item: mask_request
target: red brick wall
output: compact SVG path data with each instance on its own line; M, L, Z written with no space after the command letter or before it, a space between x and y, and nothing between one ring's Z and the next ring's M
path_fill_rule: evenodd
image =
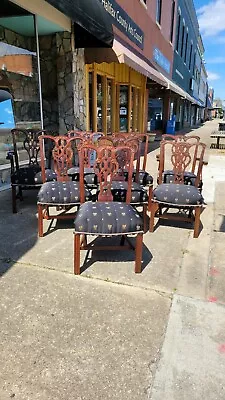
M171 63L170 75L172 75L173 47L170 42L171 15L172 1L170 0L163 0L161 28L157 25L155 17L156 13L156 1L148 0L148 9L142 4L140 0L117 0L117 2L142 30L144 33L144 49L142 50L137 46L124 34L116 27L114 25L114 32L121 38L129 44L141 54L142 54L152 62L153 60L153 50L156 46ZM164 73L167 73L158 66L156 67Z

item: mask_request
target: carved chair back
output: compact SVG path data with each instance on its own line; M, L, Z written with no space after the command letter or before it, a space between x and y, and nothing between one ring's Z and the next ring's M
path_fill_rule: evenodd
M120 139L121 141L124 137L125 142L127 140L136 138L139 142L139 148L137 154L135 155L136 163L136 170L139 172L141 170L145 171L146 169L147 160L148 148L148 142L149 138L147 134L143 133L135 132L116 132L112 134L114 137ZM141 162L142 159L142 164Z
M47 132L43 130L23 129L11 129L12 137L14 154L15 166L16 170L19 170L20 166L19 165L19 146L22 147L21 151L23 154L23 158L28 161L28 166L33 167L39 167L40 146L39 141L39 136Z
M72 167L74 162L75 157L75 153L77 152L79 147L83 142L82 137L76 136L70 138L67 136L59 136L43 135L39 137L40 146L41 164L42 178L44 183L46 181L45 162L45 146L47 145L51 150L52 163L51 163L54 170L57 176L57 181L66 181L71 180L67 173L68 169Z
M98 139L104 136L104 133L100 132L84 131L78 131L72 130L67 133L68 137L80 136L83 140L88 141L91 143L95 143L99 140Z
M199 148L198 144L200 143L200 137L195 135L185 136L187 135L177 135L166 134L162 135L162 141L166 141L170 140L178 142L187 142L197 146L194 148L194 160L192 164L192 167L191 172L194 173L196 168L196 166L198 159L198 152Z
M169 168L173 171L173 183L182 184L184 183L184 173L188 171L192 172L196 169L192 167L196 165L196 159L198 154L198 162L197 169L196 173L195 186L198 187L201 177L204 156L206 145L200 142L196 143L189 143L188 141L170 140L162 140L160 145L159 166L160 164L159 173L159 184L163 183L163 173L165 169L164 165L166 158L170 164Z
M99 186L98 201L113 201L113 196L111 190L112 182L116 180L126 180L122 178L125 169L128 173L126 199L126 203L130 203L131 199L131 194L132 178L133 168L134 152L132 148L127 146L120 146L116 147L110 146L102 146L96 147L89 144L85 143L79 148L80 166L81 197L84 201L84 169L86 165L87 155L95 150L96 152L96 157L93 168L97 177L98 182Z

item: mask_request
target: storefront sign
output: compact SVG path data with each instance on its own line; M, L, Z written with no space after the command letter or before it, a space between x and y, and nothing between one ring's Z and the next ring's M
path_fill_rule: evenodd
M170 62L161 52L158 48L154 48L153 55L153 60L163 69L168 73L170 73Z
M99 0L103 5L105 9L109 14L113 20L112 23L116 26L132 41L139 47L142 49L144 48L144 34L143 32L129 16L117 3L115 0Z

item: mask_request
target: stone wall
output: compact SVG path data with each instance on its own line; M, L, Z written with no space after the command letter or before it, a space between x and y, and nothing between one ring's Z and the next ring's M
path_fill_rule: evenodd
M45 36L40 36L39 41L41 65L42 90L44 123L45 129L60 133L65 133L69 130L74 129L86 130L86 83L85 70L84 49L78 49L72 52L71 33L67 32L63 32ZM40 109L37 66L37 59L33 56L33 75L28 77L23 75L7 72L6 73L11 85L10 89L15 101L14 107L15 113L15 121L20 124L24 121L26 127L27 123L40 121ZM0 41L34 52L36 51L36 43L35 38L24 37L0 26Z
M45 129L51 131L55 132L59 132L58 100L57 79L57 56L56 39L56 35L55 34L51 35L45 36L40 36L39 43L41 66L42 95L43 107L44 125Z
M27 55L29 63L31 57L32 57L33 67L33 73L31 76L27 76L20 74L12 72L5 71L4 74L10 84L9 89L13 96L14 100L14 114L15 122L21 126L23 121L25 127L33 121L36 125L39 121L40 126L40 108L39 95L38 84L37 67L36 62L34 57ZM28 37L24 37L18 34L0 26L0 41L14 46L34 52L36 49L35 39ZM1 80L0 85L1 87Z
M57 62L58 90L59 112L59 130L61 134L71 129L84 130L86 129L86 87L85 70L84 49L77 49L72 52L71 34L67 32L56 34L57 40L57 51L58 55Z
M85 68L84 49L76 49L73 54L73 66L74 88L74 109L75 125L75 129L87 130L86 129L86 83Z

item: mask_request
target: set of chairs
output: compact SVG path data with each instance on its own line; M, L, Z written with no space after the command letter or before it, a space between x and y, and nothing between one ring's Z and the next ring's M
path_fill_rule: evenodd
M115 133L109 136L105 136L101 133L69 131L67 135L61 136L50 135L45 131L12 130L14 150L8 153L11 164L11 175L13 212L17 212L17 198L22 199L23 189L39 188L38 197L38 229L39 237L44 236L44 220L72 218L75 220L74 242L74 274L80 274L80 250L96 248L96 239L88 241L88 236L109 237L119 236L120 242L114 249L124 249L131 248L135 249L135 273L141 272L143 234L147 231L148 218L147 211L150 211L149 230L153 233L155 218L175 218L194 223L194 237L198 237L200 225L200 215L204 204L201 192L202 186L202 168L204 164L205 145L200 142L200 138L195 136L177 136L163 135L158 156L158 178L156 187L153 191L153 178L146 170L148 147L148 135L134 132L126 133ZM28 154L28 164L20 166L17 144L21 143L20 155L26 159ZM133 245L130 236L136 236L136 246ZM109 249L99 245L97 249ZM178 208L178 213L173 212ZM167 212L172 209L172 213Z

